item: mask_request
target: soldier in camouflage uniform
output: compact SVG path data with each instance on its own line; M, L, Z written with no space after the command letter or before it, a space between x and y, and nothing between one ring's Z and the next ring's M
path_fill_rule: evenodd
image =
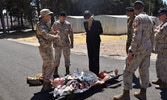
M67 20L66 22L66 12L62 11L63 12L60 12L59 16L60 20L56 21L53 25L53 27L52 25L53 30L58 31L60 36L60 39L57 39L54 44L55 52L55 60L54 62L55 66L54 64L55 70L54 77L58 77L58 69L60 62L60 60L62 52L63 52L64 57L65 61L66 73L66 75L70 73L69 69L70 65L70 48L73 48L73 32L70 24ZM70 37L70 41L69 39Z
M122 94L115 96L114 95L114 100L130 100L130 93L129 93L132 88L132 78L133 74L139 66L139 72L141 80L141 91L139 92L135 92L133 95L141 100L146 100L146 90L148 86L149 82L149 75L150 57L152 49L152 39L154 38L153 35L153 22L145 12L143 12L144 10L144 5L142 1L136 1L134 5L134 11L135 11L137 15L134 20L133 24L134 34L131 45L129 49L128 56L126 60L126 64L127 63L125 68L123 74L124 90Z
M163 8L164 9L160 9L158 13L159 13L159 20L163 22L163 23L158 26L154 31L155 31L155 42L156 40L155 44L156 43L155 47L155 51L158 55L157 54L156 69L158 80L154 81L152 81L153 84L157 84L155 88L159 89L166 88L167 88L167 9Z
M126 48L126 52L128 55L128 50L131 44L133 33L133 27L132 26L135 16L133 7L127 7L126 10L126 14L129 18L128 17L127 26L128 30L127 37Z
M53 34L55 32L51 31L51 27L50 29L49 26L48 22L49 23L51 19L51 14L54 14L48 9L43 9L40 11L39 22L37 24L36 36L38 39L40 45L39 47L39 51L43 61L42 73L43 77L43 86L42 91L43 91L47 90L51 88L50 80L52 75L53 75L54 68L53 64L54 65L53 59L52 44L53 40L58 39L56 38L61 38L57 35L53 35Z

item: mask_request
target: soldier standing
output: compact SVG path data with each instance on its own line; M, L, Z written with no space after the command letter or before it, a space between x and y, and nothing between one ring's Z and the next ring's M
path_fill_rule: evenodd
M43 86L42 91L43 91L47 90L51 88L51 83L50 85L51 81L50 80L53 74L54 68L53 56L52 47L52 41L60 37L57 35L53 35L52 36L53 32L49 26L51 18L51 16L53 13L48 9L43 9L40 11L39 22L37 23L37 27L36 36L38 39L39 45L40 43L39 50L39 51L43 61L42 73L43 77Z
M60 11L59 17L60 19L54 23L52 27L53 29L54 30L58 32L59 32L60 38L61 39L57 39L54 44L55 52L55 60L54 64L55 63L54 67L55 67L54 77L58 77L58 69L60 62L60 60L62 52L63 52L64 57L65 61L66 73L66 75L70 73L69 66L70 68L70 48L73 48L73 40L74 42L73 35L73 31L71 27L71 24L67 21L66 20L66 12L62 11L61 13ZM69 39L70 37L70 41Z
M133 24L134 34L131 45L129 49L128 56L126 60L126 66L124 70L123 75L124 89L122 94L115 96L114 95L114 100L130 100L130 93L129 93L132 88L132 78L133 74L139 66L139 72L141 80L141 88L140 92L136 92L135 91L134 96L142 100L147 100L146 95L146 90L148 86L149 82L149 75L150 57L152 49L153 28L153 23L151 19L149 17L144 11L144 3L141 1L136 1L134 4L134 11L135 11L137 15L134 20Z
M157 89L160 89L167 88L167 48L166 50L167 46L167 9L163 8L159 10L158 15L159 13L158 17L159 15L159 20L163 22L162 24L161 24L154 30L155 34L155 42L156 40L155 44L156 43L155 47L155 51L158 55L157 56L156 65L156 69L158 80L154 81L151 82L154 84L158 84L154 87Z
M128 30L127 37L126 48L126 52L128 55L128 50L131 44L133 33L133 27L132 26L135 16L133 7L127 7L126 10L126 14L129 18L128 17L127 26Z

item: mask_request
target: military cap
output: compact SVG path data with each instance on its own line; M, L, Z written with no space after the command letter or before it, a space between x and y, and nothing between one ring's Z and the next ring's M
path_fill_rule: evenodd
M67 16L67 15L65 11L62 11L58 14L61 16Z
M134 12L132 11L134 11L133 7L126 7L126 11Z
M139 4L143 6L144 6L144 3L142 1L138 0L134 3L134 5Z
M88 10L86 10L83 15L84 15L84 19L87 19L91 17L92 15L90 11Z
M160 11L159 9L158 14L159 16L163 14L167 14L167 9L165 8L160 8Z
M43 9L40 11L40 15L39 18L43 17L44 16L53 14L53 12L52 12L48 9Z

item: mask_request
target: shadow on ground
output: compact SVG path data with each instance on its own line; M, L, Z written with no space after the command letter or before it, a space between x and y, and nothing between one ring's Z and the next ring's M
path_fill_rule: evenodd
M133 74L133 78L132 82L134 83L133 88L138 89L140 89L140 79L138 77L137 78L135 74ZM151 87L152 86L150 82L148 87Z
M49 91L35 93L33 97L32 96L31 100L53 100L52 97L53 99L51 92L52 91L53 91L53 89L51 90L47 90Z
M165 89L161 89L160 96L161 94L161 99L163 100L167 100L167 88Z
M62 96L58 98L55 98L51 95L53 95L51 91L53 91L53 89L49 91L43 92L39 92L34 94L34 96L30 99L33 100L83 100L90 97L95 94L99 92L103 92L105 88L115 89L116 88L121 86L121 83L119 83L123 80L119 81L115 80L113 81L113 80L106 83L103 85L101 85L95 86L91 88L87 91L83 93L79 94L77 94L71 93L70 95L66 96Z
M8 38L12 39L16 39L30 37L35 36L35 31L33 31L30 29L27 29L23 30L18 30L20 31L16 30L12 31L9 33L4 34L0 34L0 39L8 39Z

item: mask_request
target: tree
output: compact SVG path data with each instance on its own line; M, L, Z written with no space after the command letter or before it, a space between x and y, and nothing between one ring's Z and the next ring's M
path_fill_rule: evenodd
M35 22L35 16L36 18L35 14L36 16L35 8L36 6L34 1L32 0L26 0L25 2L25 6L23 7L26 7L22 9L24 9L24 18L28 20L30 22L33 32L34 30L34 23L32 22Z
M6 33L6 28L4 18L3 12L4 8L4 3L5 1L4 0L0 0L0 17L3 30L3 33Z

